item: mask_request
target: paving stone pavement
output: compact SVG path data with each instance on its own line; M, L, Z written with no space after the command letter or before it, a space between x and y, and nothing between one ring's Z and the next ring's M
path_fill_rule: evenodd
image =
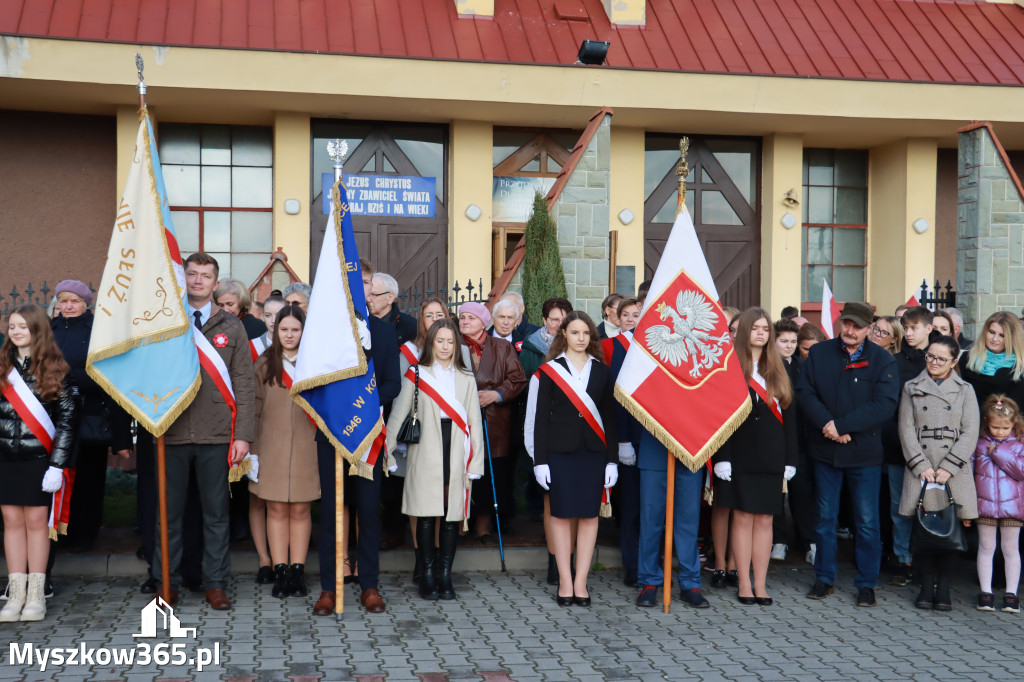
M1024 660L1019 652L1023 632L1021 615L976 612L970 562L963 562L954 593L954 612L942 613L913 609L914 587L879 587L876 608L856 608L850 567L841 570L836 594L820 602L803 596L814 576L807 564L773 564L768 584L776 603L772 607L740 606L731 590L705 589L713 607L697 611L674 599L671 614L633 606L634 590L621 584L617 570L591 574L592 608L558 608L541 572L458 574L457 602L427 602L418 598L407 574L384 574L380 588L389 608L385 614L367 614L359 608L355 586L349 586L344 622L310 615L316 591L307 598L276 599L246 576L236 576L229 592L235 607L226 613L210 610L200 594L186 593L175 613L182 627L197 628L197 639L172 639L158 628L157 638L135 638L147 597L138 593L136 578L62 579L44 622L0 624L0 680L79 680L273 682L516 681L553 680L1024 680ZM185 642L181 659L196 656L197 648L218 649L221 661L200 671L193 665L140 665L93 664L56 666L12 662L11 644L41 648L123 648Z

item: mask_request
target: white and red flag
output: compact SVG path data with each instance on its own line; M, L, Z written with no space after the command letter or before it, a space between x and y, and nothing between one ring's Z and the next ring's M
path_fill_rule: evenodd
M735 354L726 319L719 302L718 294L690 216L683 205L666 245L615 387L616 399L692 471L697 471L728 438L748 414L751 406L746 380Z
M841 315L841 309L832 292L827 281L823 279L823 289L821 309L821 328L830 340L835 337L835 323Z

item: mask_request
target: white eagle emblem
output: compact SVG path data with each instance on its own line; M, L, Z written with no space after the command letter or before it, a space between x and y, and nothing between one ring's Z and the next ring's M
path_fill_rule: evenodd
M723 346L731 341L729 335L713 336L718 316L709 300L702 294L693 290L683 290L677 296L675 309L663 302L655 308L662 320L672 318L672 326L656 325L647 329L645 338L649 349L663 361L677 367L692 358L693 365L689 373L693 378L699 378L705 369L710 369L721 360L724 352Z

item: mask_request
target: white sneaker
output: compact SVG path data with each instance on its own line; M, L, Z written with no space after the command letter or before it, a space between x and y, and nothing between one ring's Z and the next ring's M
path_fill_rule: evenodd
M786 557L788 546L781 543L777 543L772 545L770 557L771 560L780 561L784 561Z
M814 565L816 557L816 543L811 543L808 551L806 554L805 559L809 564Z

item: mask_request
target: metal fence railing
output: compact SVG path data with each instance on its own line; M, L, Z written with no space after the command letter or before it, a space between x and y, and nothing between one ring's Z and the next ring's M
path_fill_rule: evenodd
M457 279L451 288L444 286L438 290L428 289L422 292L417 288L412 290L406 289L400 290L397 299L398 306L401 311L414 316L418 315L420 306L424 300L431 298L438 298L445 302L448 308L452 309L466 302L487 302L487 293L483 289L481 278L475 286L470 279L464 287L460 286Z
M941 283L937 278L933 288L929 290L929 284L927 280L923 280L917 297L920 304L933 310L945 308L955 308L957 293L948 279L946 287L941 287Z

